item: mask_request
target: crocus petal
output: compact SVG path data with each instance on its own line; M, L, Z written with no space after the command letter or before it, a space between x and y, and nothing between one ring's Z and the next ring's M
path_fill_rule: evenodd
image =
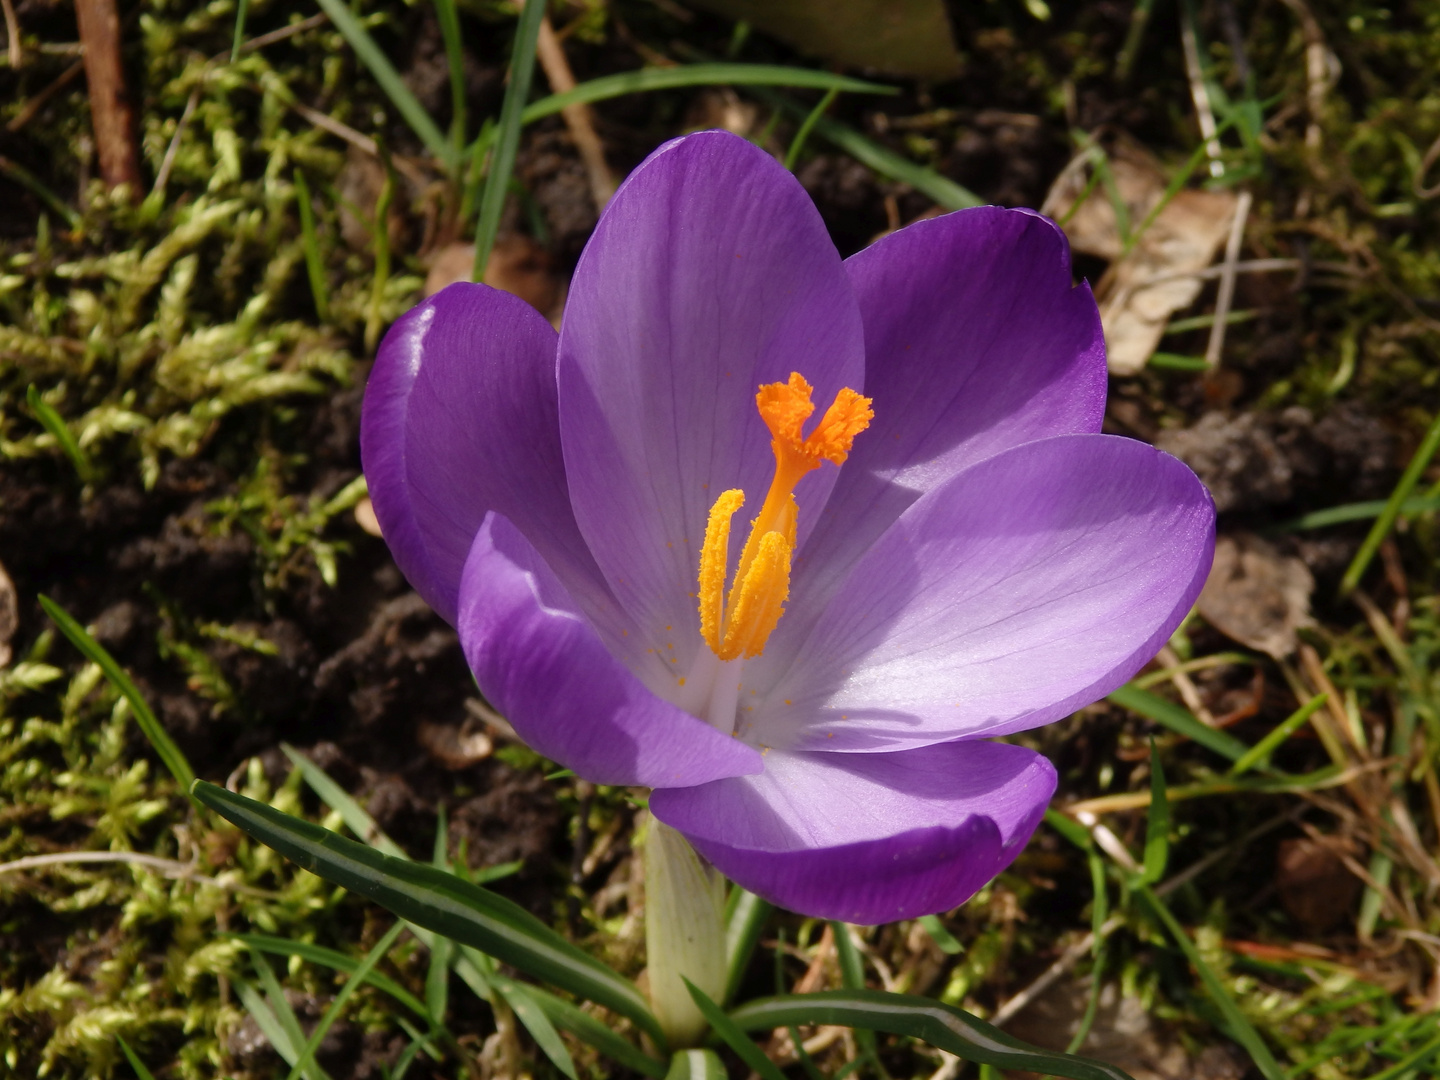
M755 409L756 388L798 371L814 385L818 416L843 386L862 390L863 330L849 279L815 208L796 180L768 154L732 134L707 131L669 143L633 172L608 206L574 274L560 340L559 381L561 431L572 502L581 530L618 600L632 618L631 634L674 645L683 665L700 646L695 600L696 574L709 508L723 490L740 487L757 511L775 469L769 434ZM797 491L802 535L811 527L837 470L828 465L803 479ZM732 565L743 540L743 519L737 516Z
M403 314L384 338L368 381L360 430L362 459L380 529L405 577L446 620L455 623L462 569L482 519L492 509L506 515L531 541L589 611L614 606L576 527L567 492L558 428L555 379L556 333L546 320L525 301L487 286L461 283L449 287Z
M760 753L655 696L605 648L564 588L523 535L501 515L487 515L473 542L460 585L458 630L467 660L482 692L506 717L529 746L593 782L621 785L690 785L761 770Z
M1026 444L970 468L917 501L855 566L787 672L766 695L758 661L746 666L746 684L759 692L753 712L742 713L741 736L761 744L798 749L891 749L962 737L1005 733L1049 723L1102 696L1134 674L1168 638L1195 600L1212 560L1214 512L1209 494L1185 465L1143 443L1105 435L1070 435Z
M810 621L863 552L919 496L973 463L1025 442L1061 434L1100 432L1107 385L1104 342L1098 311L1087 285L1073 286L1067 240L1052 222L1030 211L980 207L917 222L882 239L845 261L864 318L866 346L866 394L874 399L875 419L857 441L804 553L805 573L796 573L789 621L774 644L782 651L808 634Z
M1012 745L975 741L886 754L767 753L764 774L720 781L693 788L656 790L649 805L658 818L686 835L696 850L736 883L781 906L805 915L872 924L936 913L960 905L1011 862L1039 823L1056 783L1054 766L1033 751Z

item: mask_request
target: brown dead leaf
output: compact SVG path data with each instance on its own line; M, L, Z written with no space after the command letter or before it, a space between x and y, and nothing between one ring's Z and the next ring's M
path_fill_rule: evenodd
M1238 199L1232 192L1182 190L1163 208L1127 256L1113 205L1099 184L1063 226L1074 250L1112 261L1096 290L1106 339L1110 373L1129 376L1142 369L1154 353L1172 314L1194 303L1203 283L1193 275L1211 265L1227 238ZM1108 158L1116 190L1127 208L1131 229L1137 228L1163 197L1168 180L1153 157L1135 143L1119 141ZM1088 182L1083 169L1066 169L1054 183L1042 208L1045 214L1061 220L1070 212Z
M1329 846L1309 837L1292 837L1281 842L1277 854L1275 882L1280 901L1286 912L1309 933L1320 933L1332 929L1350 914L1360 891L1361 883L1346 867L1340 855Z
M557 326L563 308L565 289L554 269L553 260L547 251L530 238L518 233L506 233L498 237L491 252L483 279L484 283L515 295L524 300ZM424 285L424 296L429 297L452 283L471 280L475 253L472 243L453 243L440 250L433 260Z
M1274 546L1252 534L1240 532L1217 537L1214 563L1196 605L1201 614L1216 629L1245 645L1280 659L1292 654L1298 646L1297 629L1311 625L1310 598L1315 583L1309 570L1300 559L1280 553Z

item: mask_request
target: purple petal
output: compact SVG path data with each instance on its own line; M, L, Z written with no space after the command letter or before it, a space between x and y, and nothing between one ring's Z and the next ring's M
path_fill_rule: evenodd
M655 696L607 650L563 587L525 537L504 518L491 513L477 534L461 581L457 627L468 662L482 692L503 713L530 747L594 782L621 785L690 785L762 770L759 752Z
M883 754L767 753L762 775L722 780L695 788L655 790L649 804L656 817L685 834L697 851L738 884L779 905L805 915L872 924L946 911L964 902L1012 861L1039 823L1057 781L1048 760L1021 746L975 741Z
M746 666L746 682L760 700L739 733L749 741L794 749L884 750L964 737L1012 732L1057 720L1120 685L1155 653L1189 610L1204 581L1213 552L1214 509L1207 491L1183 463L1140 442L1105 435L1071 435L1025 444L967 470L915 503L857 564L774 689L763 685L765 655Z
M362 459L377 518L398 565L415 588L448 621L455 622L462 569L479 526L488 510L503 513L524 533L590 612L615 608L578 531L569 502L558 430L555 378L556 332L529 304L511 295L480 284L455 284L411 309L394 324L382 343L366 387L361 430Z
M732 134L708 131L668 143L632 173L605 211L574 275L561 335L559 373L561 426L572 504L590 549L640 638L672 642L684 663L701 647L693 592L709 507L725 488L745 490L749 517L760 507L775 467L768 434L755 409L756 388L798 371L814 385L818 418L842 386L863 389L863 330L848 278L815 208L796 180L767 154ZM801 533L807 533L837 473L827 464L800 483ZM744 541L744 519L737 514L732 560Z
M845 261L866 325L866 393L874 399L875 420L858 438L804 554L807 574L797 572L787 636L797 642L809 632L808 613L817 612L857 559L916 498L968 466L1021 443L1062 434L1100 432L1107 384L1104 342L1098 311L1087 285L1073 286L1066 237L1052 222L1029 211L984 206L918 222L883 239Z

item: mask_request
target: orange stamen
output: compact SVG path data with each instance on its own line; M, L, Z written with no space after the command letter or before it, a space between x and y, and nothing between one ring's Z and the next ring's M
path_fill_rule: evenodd
M839 466L846 461L855 437L867 427L874 416L870 400L848 388L842 389L808 436L802 435L803 426L815 410L812 386L798 373L792 373L787 383L762 384L756 396L757 409L771 433L776 470L764 502L751 527L727 601L722 600L731 516L744 503L743 493L733 489L722 494L712 507L700 560L698 593L702 636L721 660L758 656L783 613L796 537L798 506L792 494L797 483L825 459Z

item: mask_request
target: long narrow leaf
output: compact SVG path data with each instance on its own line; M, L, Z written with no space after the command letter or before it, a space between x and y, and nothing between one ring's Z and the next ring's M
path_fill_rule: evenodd
M524 123L522 112L529 94L535 59L537 38L546 7L544 0L529 0L521 12L512 49L509 79L502 105L476 225L473 280L481 280L498 231L499 221L510 184L521 128Z
M604 1023L565 1000L538 987L527 985L526 989L553 1023L625 1067L658 1080L666 1076L666 1063L636 1047Z
M497 979L495 984L498 991L548 1059L570 1080L578 1080L578 1076L571 1056L547 1014L532 995L529 987L509 979Z
M729 1019L747 1032L794 1025L831 1024L872 1029L917 1038L964 1059L1005 1069L1024 1070L1076 1080L1131 1080L1126 1073L1108 1064L1033 1047L958 1009L932 999L870 990L839 990L755 1000L731 1012Z
M370 71L403 118L434 156L453 170L459 163L454 149L378 45L342 0L316 0L321 7Z
M154 1080L153 1075L140 1058L135 1053L122 1037L117 1036L117 1040L124 1054L139 1080Z
M81 625L53 600L42 594L38 599L47 616L55 623L70 642L88 659L99 666L106 677L126 700L142 731L163 763L183 790L188 794L195 780L193 771L185 756L160 723L131 679L115 660Z
M863 957L850 928L844 922L832 921L831 926L843 987L848 990L865 989L865 977ZM878 1054L877 1045L873 1031L867 1028L856 1028L855 1033L857 1042L864 1053L875 1060Z
M233 985L243 1005L262 1033L276 1051L288 1064L298 1059L298 1052L289 1034L258 990L244 980L235 980Z
M1196 971L1214 1003L1230 1028L1229 1034L1246 1049L1257 1067L1267 1080L1285 1080L1286 1073L1273 1056L1261 1037L1245 1016L1183 928L1161 899L1146 885L1136 883L1136 891L1174 940Z
M1116 689L1107 696L1108 700L1158 723L1172 731L1188 738L1233 762L1243 757L1251 749L1247 745L1222 731L1209 727L1182 707L1146 690L1127 684Z
M700 1011L710 1023L716 1035L738 1055L744 1063L764 1080L785 1080L784 1075L776 1064L765 1054L761 1048L745 1035L743 1029L701 990L685 978L685 985Z
M1152 738L1150 758L1151 773L1150 782L1151 800L1148 812L1143 864L1143 879L1146 884L1154 884L1163 877L1168 860L1170 817L1165 778L1156 745Z
M738 886L734 886L726 915L726 956L727 974L723 1002L728 1004L736 993L765 924L774 908L768 902Z
M348 955L326 947L290 939L260 934L237 934L232 937L256 951L284 957L294 956L353 976L361 961ZM400 985L381 973L372 970L366 976L365 981L390 996L428 1022L431 1017L424 1002Z
M27 402L35 417L53 438L72 463L82 483L89 483L94 477L94 469L88 457L61 416L40 394L33 384L27 388Z
M311 788L331 809L339 813L347 828L368 845L386 854L399 858L408 858L403 849L384 833L370 815L322 769L290 745L282 742L280 747Z
M322 1041L340 1015L345 1005L359 987L364 983L375 966L390 950L404 928L404 923L398 920L375 946L370 949L353 974L345 983L326 1009L304 1046L297 1061L293 1065L287 1080L297 1080L312 1061Z
M198 799L244 831L319 876L378 903L404 919L489 954L528 973L627 1016L661 1042L665 1036L636 987L576 947L513 902L451 874L385 854L215 785L198 780L192 790Z
M1440 448L1440 414L1437 414L1404 472L1343 576L1340 587L1340 594L1345 597L1355 589L1373 557L1393 525L1405 501L1410 495L1431 460Z

